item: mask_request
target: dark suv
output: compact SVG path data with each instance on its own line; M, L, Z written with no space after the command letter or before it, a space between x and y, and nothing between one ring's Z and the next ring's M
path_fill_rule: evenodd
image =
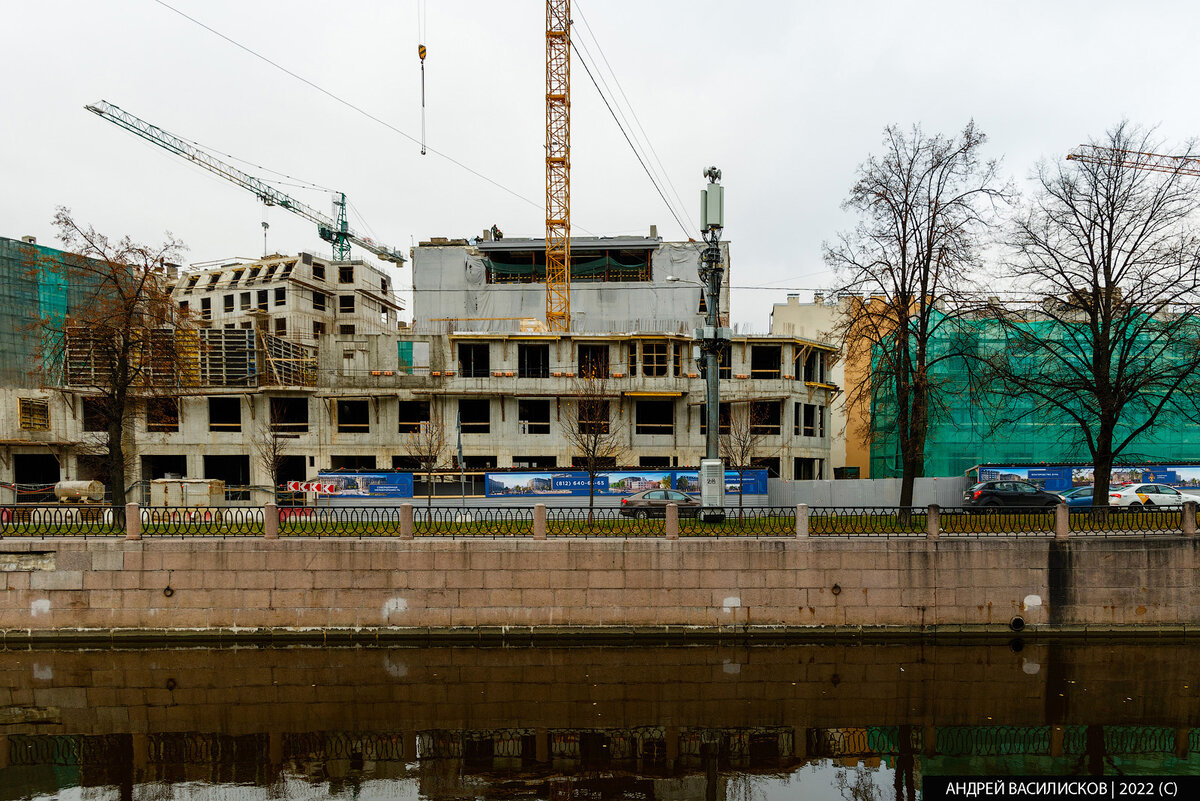
M1034 485L1023 481L1007 480L981 482L971 487L964 493L963 506L970 509L1026 508L1052 508L1063 502L1061 496L1040 489Z

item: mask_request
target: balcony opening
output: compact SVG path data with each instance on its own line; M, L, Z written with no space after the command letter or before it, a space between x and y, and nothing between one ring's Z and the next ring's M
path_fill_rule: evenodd
M370 401L365 399L354 399L352 400L337 400L336 407L337 433L370 433Z

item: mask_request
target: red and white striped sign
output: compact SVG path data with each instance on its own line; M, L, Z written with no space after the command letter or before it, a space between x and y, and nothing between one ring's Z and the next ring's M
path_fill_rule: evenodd
M291 481L286 484L288 491L311 492L325 494L336 494L339 490L339 486L332 484L326 484L318 482L307 482Z

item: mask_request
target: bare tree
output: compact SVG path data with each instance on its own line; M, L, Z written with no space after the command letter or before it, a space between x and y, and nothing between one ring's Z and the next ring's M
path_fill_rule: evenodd
M194 333L182 328L185 318L164 285L167 265L178 262L184 246L169 234L160 246L141 245L127 237L114 241L90 227L79 226L66 208L59 208L53 221L66 252L59 258L45 259L39 270L63 280L80 299L65 315L50 315L41 320L46 352L43 359L62 375L46 377L90 394L107 429L103 435L107 448L106 464L115 519L122 520L127 497L127 477L126 428L138 405L151 398L177 398L182 388L195 382L194 364L199 352Z
M1016 255L1009 268L1033 303L992 305L996 328L987 358L1003 424L1022 418L1057 423L1073 446L1087 449L1095 469L1093 504L1107 507L1111 466L1164 420L1200 422L1200 320L1196 313L1200 295L1200 234L1194 216L1200 208L1200 191L1183 158L1163 169L1163 161L1147 154L1162 147L1150 134L1124 122L1108 131L1101 142L1081 149L1083 158L1038 168L1038 193L1016 219L1012 239Z
M255 429L252 435L252 446L259 463L267 474L273 489L272 500L278 502L281 475L287 461L289 446L294 438L281 431L274 422L282 418L281 402L277 399L271 399L269 413L261 428Z
M427 506L432 507L433 486L432 475L442 464L448 445L446 428L440 408L431 400L428 420L421 423L418 428L407 435L402 446L404 453L426 474L427 484Z
M619 394L610 390L608 377L598 372L576 377L572 382L570 396L562 400L566 411L559 417L561 433L573 452L579 455L580 466L589 476L589 522L593 520L596 476L599 472L617 465L626 455L624 424L619 414Z
M728 428L719 432L719 443L721 456L727 468L737 472L739 479L738 491L739 507L739 518L744 505L744 473L752 468L755 458L769 458L778 454L782 448L778 441L772 442L772 437L778 437L782 419L770 420L762 408L751 401L741 403L734 403L729 406Z
M997 162L980 160L986 138L971 121L958 136L926 135L918 125L906 133L894 125L885 129L882 155L872 156L859 167L857 179L843 207L859 215L856 227L825 247L825 262L839 274L840 292L852 297L835 333L848 349L868 349L871 360L870 380L848 390L847 406L871 411L870 438L897 437L901 461L901 507L911 507L915 480L924 474L925 447L931 416L944 412L944 388L934 377L936 365L954 356L953 349L935 344L951 341L958 316L954 299L966 283L966 275L978 266L981 241L990 228L996 203L1006 200L1012 190L999 179Z

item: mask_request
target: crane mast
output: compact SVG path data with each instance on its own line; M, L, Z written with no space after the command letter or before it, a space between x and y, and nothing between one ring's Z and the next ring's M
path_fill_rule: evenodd
M332 245L334 259L339 261L350 260L350 245L354 244L383 260L400 265L405 261L404 256L391 248L380 244L351 230L347 222L345 193L336 193L334 203L338 210L337 221L281 192L274 187L218 159L188 142L105 101L101 100L94 104L86 105L86 109L156 145L176 154L252 192L265 204L279 206L316 224L319 236Z
M545 249L546 273L546 324L550 331L570 331L570 27L570 0L546 0L546 131L545 154L546 176L546 226Z

